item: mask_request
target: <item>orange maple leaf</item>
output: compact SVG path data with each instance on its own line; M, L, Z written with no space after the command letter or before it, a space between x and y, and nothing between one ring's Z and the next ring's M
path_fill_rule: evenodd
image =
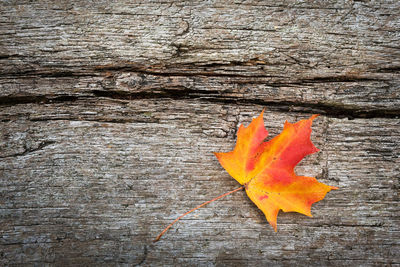
M233 151L225 153L214 153L221 164L233 178L237 180L242 186L203 203L178 217L161 232L154 241L158 241L167 230L184 216L214 201L245 188L248 196L264 213L269 223L277 232L277 216L280 209L286 212L298 212L311 217L311 205L316 202L322 200L329 191L338 187L329 186L319 182L314 177L299 176L295 174L294 168L305 156L319 151L310 140L312 121L319 115L312 115L309 119L300 121L294 124L285 122L283 130L279 135L267 142L265 140L268 135L263 122L263 111L260 116L252 120L248 127L240 126L237 135L237 142Z
M311 217L311 205L316 202L322 200L329 191L338 187L329 186L319 182L314 177L299 176L295 174L294 168L305 156L319 151L310 140L312 121L319 115L313 115L308 119L292 124L286 121L282 132L268 142L264 141L268 134L263 122L263 111L260 116L252 120L248 127L240 126L237 135L237 142L233 151L225 153L214 153L221 164L234 179L244 186L249 197L265 215L272 227L277 231L277 216L280 209L286 212L298 212Z

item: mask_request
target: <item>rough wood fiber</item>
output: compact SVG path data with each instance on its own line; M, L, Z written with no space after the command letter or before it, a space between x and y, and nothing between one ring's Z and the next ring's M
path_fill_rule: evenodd
M399 206L400 148L400 98L399 1L393 1L146 1L0 1L0 265L122 265L163 266L167 265L234 266L298 265L345 266L400 265L400 210ZM315 113L324 114L314 122L312 139L321 152L308 157L297 168L298 173L316 176L320 181L340 188L312 207L313 219L294 213L279 213L277 234L273 231L262 214L243 192L237 192L186 217L155 244L151 242L164 227L182 213L205 201L237 187L237 183L224 171L211 152L232 150L240 123L248 124L265 106L266 125L272 137L279 133L285 119L293 122Z

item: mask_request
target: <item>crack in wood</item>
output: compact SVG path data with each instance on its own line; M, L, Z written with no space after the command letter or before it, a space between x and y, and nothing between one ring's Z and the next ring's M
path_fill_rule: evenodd
M400 108L387 109L377 108L379 109L356 108L337 103L332 103L320 102L314 103L287 101L268 101L260 99L248 99L232 96L223 96L218 90L193 90L183 87L178 88L170 88L157 92L147 92L131 93L124 91L111 91L95 90L90 92L96 97L103 97L113 99L133 101L143 99L171 99L175 100L196 99L203 102L208 102L226 104L249 104L267 106L278 111L287 112L312 113L318 113L330 117L346 118L350 119L361 118L367 119L374 118L398 118L400 115ZM87 99L91 96L79 96L63 95L57 96L41 95L39 96L6 96L0 97L0 106L9 106L21 104L39 104L57 102L74 102L80 99Z
M27 70L15 72L4 72L0 74L0 77L40 77L44 78L49 77L95 77L103 75L103 73L116 72L125 72L138 73L158 76L177 77L196 77L200 76L213 77L252 78L250 79L271 78L285 78L285 76L256 73L252 72L250 68L248 74L241 68L246 67L265 65L269 65L268 63L257 58L253 58L246 61L240 61L232 60L225 62L213 62L169 65L161 65L147 66L133 63L100 65L74 71L65 66L61 66L50 69L45 68L36 70ZM363 75L345 74L309 77L310 78L302 77L288 84L340 82L385 81L389 78L379 78L372 74L383 73L398 73L400 67L396 65L383 68L373 68L364 71ZM311 68L307 63L288 55L283 54L292 59L297 64ZM184 46L179 44L171 44L176 48L178 53L184 52ZM227 67L239 67L242 69L231 69L221 70Z
M235 97L221 96L218 91L198 90L189 90L187 89L181 90L166 89L159 93L149 92L131 93L116 91L105 91L95 90L91 92L98 97L105 97L115 99L131 100L144 99L148 99L167 98L176 100L189 99L197 99L201 101L226 104L251 104L272 107L280 111L290 112L313 113L320 113L329 117L337 117L342 118L346 117L350 119L359 118L396 118L400 116L400 109L357 109L334 103L325 103L321 102L317 103L306 103L287 101L268 101L257 99L247 99Z
M45 147L50 145L56 143L55 141L43 141L45 142L41 142L36 148L29 148L25 147L23 152L16 153L9 155L0 156L0 158L2 158L17 157L26 155L29 153L35 152L41 150Z
M134 266L140 266L146 261L148 254L148 250L147 245L144 245L142 258L139 262L139 263Z
M24 95L22 96L1 96L0 99L0 106L10 106L22 104L35 104L58 102L73 102L79 99L78 98L77 96L65 95L54 96L44 95L38 95L34 96L28 95Z

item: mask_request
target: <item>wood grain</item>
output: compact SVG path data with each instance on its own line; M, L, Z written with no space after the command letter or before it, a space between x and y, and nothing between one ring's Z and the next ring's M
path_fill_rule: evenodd
M400 105L399 1L393 1L161 1L35 1L0 1L0 265L101 266L117 265L166 266L294 266L395 266L400 264L400 211L399 207L400 147ZM264 118L271 137L279 133L285 120L293 122L316 113L323 114L314 122L312 139L321 152L308 157L296 168L297 173L316 177L322 182L340 188L312 207L313 218L294 213L279 213L278 232L274 232L256 206L240 191L186 216L157 243L151 243L162 229L178 216L203 202L236 188L238 184L222 169L212 152L232 150L239 125L248 123L265 107L266 111Z

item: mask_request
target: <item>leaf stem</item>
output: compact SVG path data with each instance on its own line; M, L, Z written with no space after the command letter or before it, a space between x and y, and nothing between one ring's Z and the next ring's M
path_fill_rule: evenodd
M164 233L168 231L169 228L183 217L188 214L210 203L224 197L240 190L244 188L245 187L244 185L236 189L221 195L211 200L205 202L201 204L187 212L183 214L177 218L162 231L153 242L157 242L162 237Z

